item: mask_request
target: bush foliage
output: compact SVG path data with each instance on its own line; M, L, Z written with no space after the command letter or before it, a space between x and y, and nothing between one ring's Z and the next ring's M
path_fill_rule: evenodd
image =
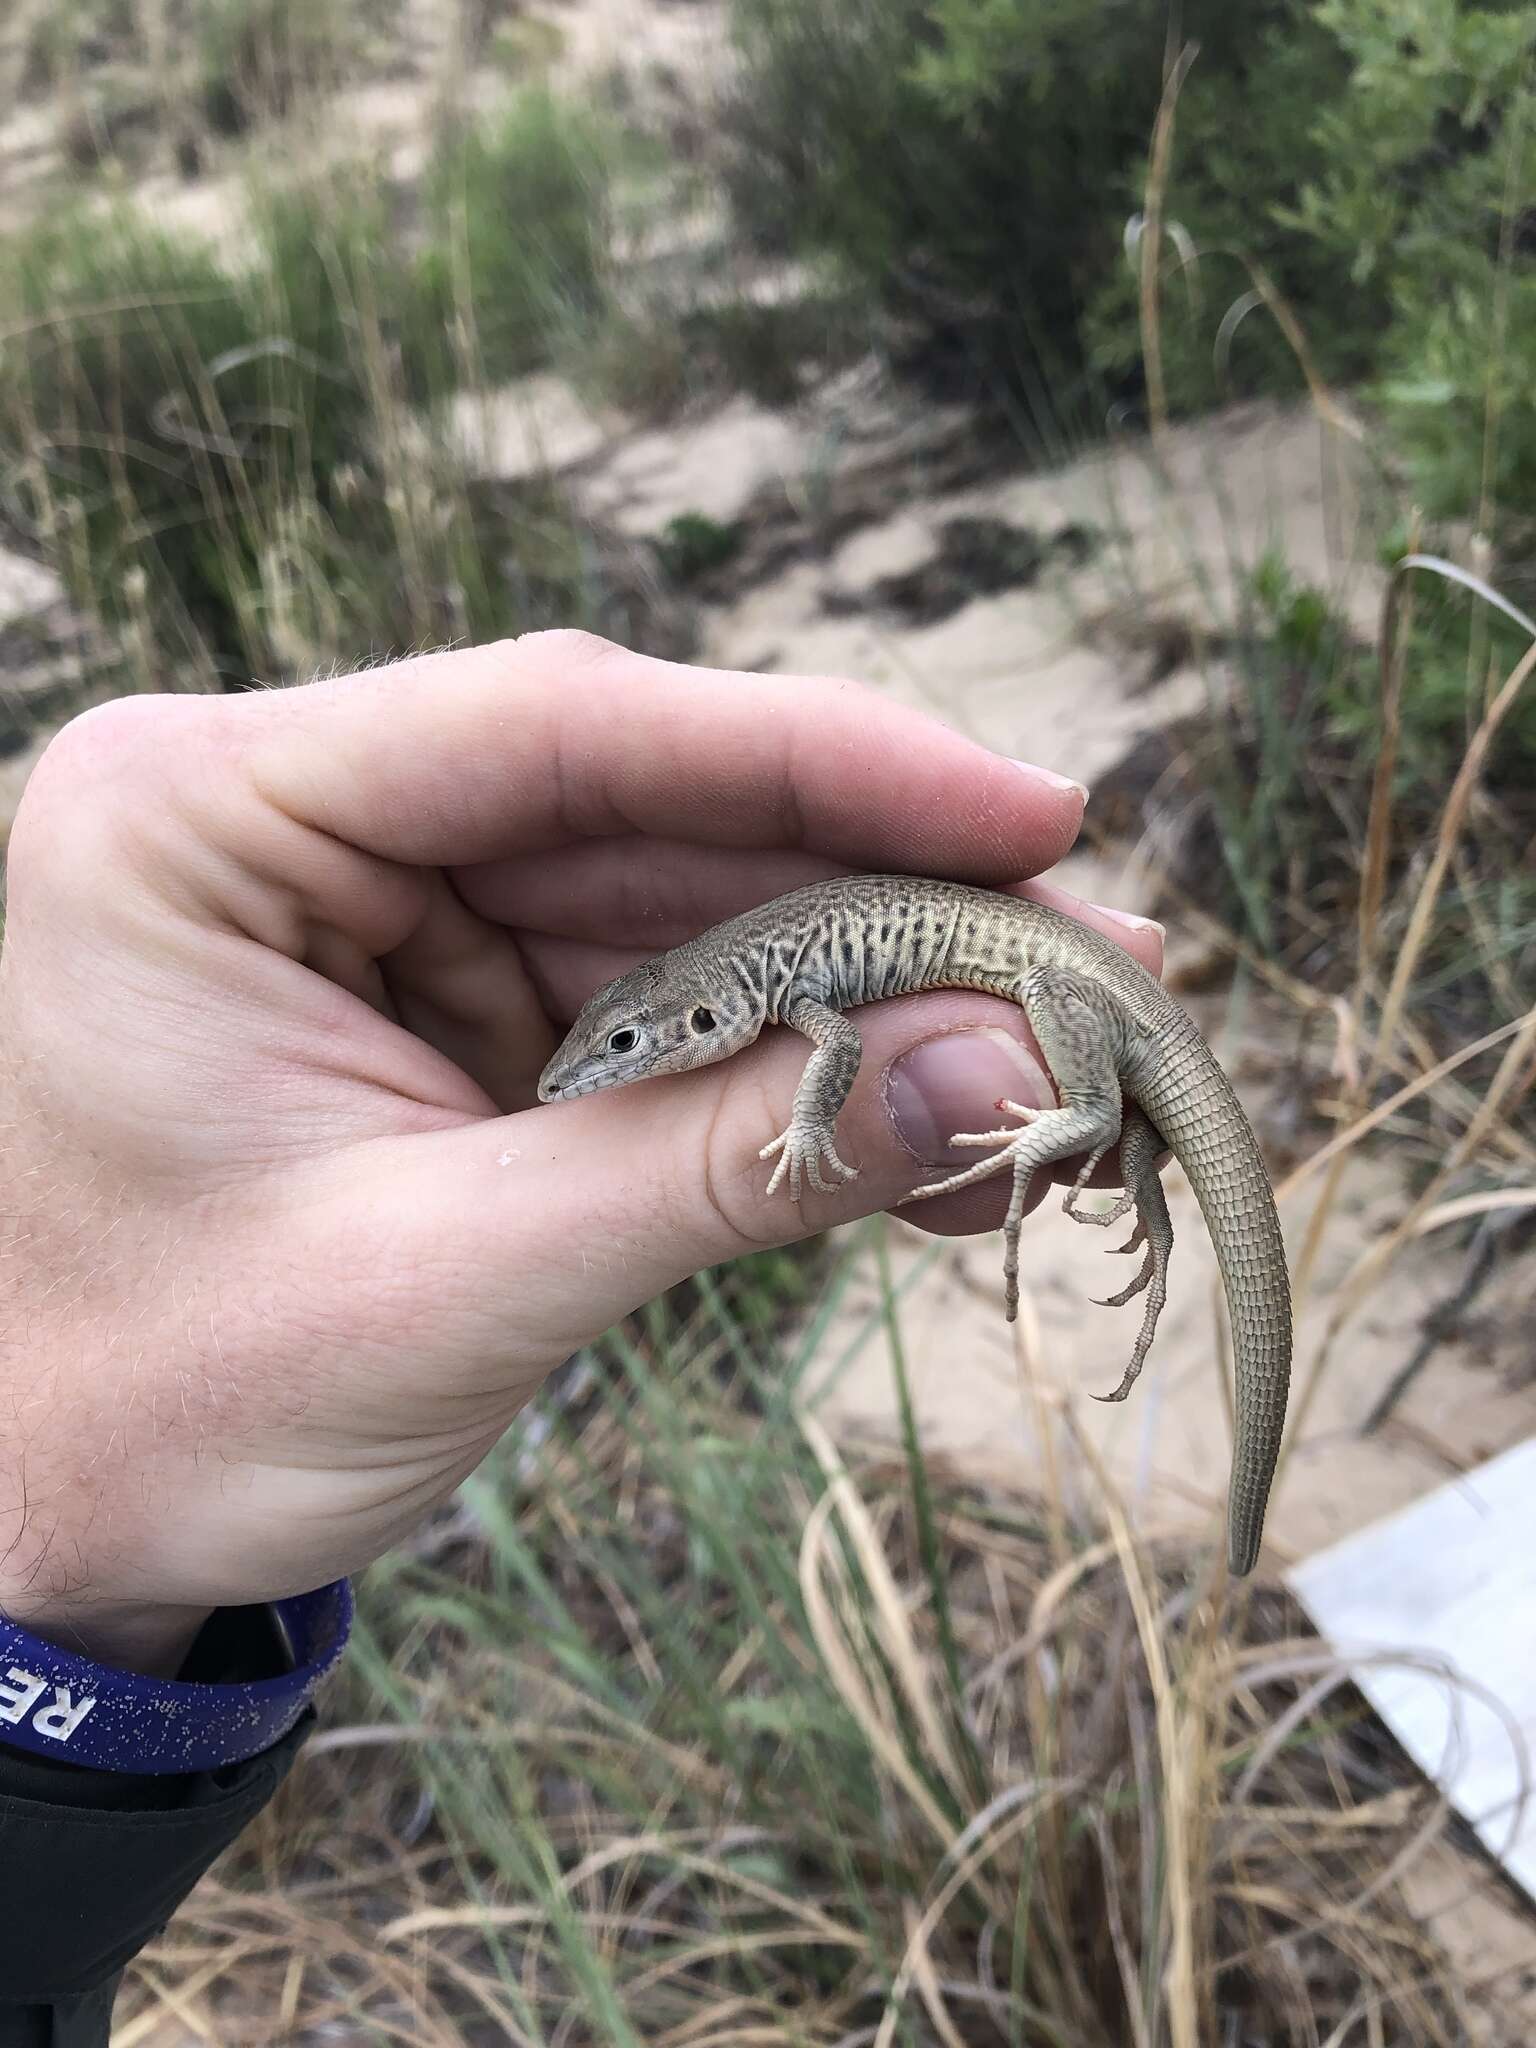
M536 587L566 620L586 618L590 567L568 521L537 491L527 536L506 524L514 506L473 490L433 428L433 407L454 379L439 321L435 273L403 241L380 182L358 172L257 194L251 209L255 253L241 265L188 238L162 232L138 211L74 212L15 236L0 251L0 294L12 317L0 355L0 458L9 524L57 559L75 597L111 623L132 627L163 674L242 684L324 662L538 623L518 597ZM557 261L536 230L502 234L500 278L510 277L518 246L533 246L553 290ZM536 353L544 306L529 294L513 308L521 357ZM471 241L484 234L485 214L471 209ZM555 529L569 533L569 547L550 547ZM525 537L536 574L517 559Z
M1088 310L1122 267L1124 226L1141 184L1171 48L1167 13L1093 0L870 0L833 11L816 0L736 0L735 25L744 68L731 123L739 145L732 191L740 220L763 243L829 251L919 331L929 368L957 368L974 388L1010 389L1045 412L1086 391ZM1262 55L1296 21L1296 0L1271 0L1237 11L1216 0L1186 0L1181 33L1198 44L1202 94L1228 116L1261 87ZM1251 144L1231 141L1234 159Z
M424 335L436 331L450 352L446 373L456 367L503 378L532 368L548 356L552 339L592 320L604 301L608 272L609 199L613 168L608 140L594 119L558 102L541 86L518 93L496 121L447 134L439 143L425 183L427 230L420 266Z
M1292 346L1261 302L1272 290L1297 318L1314 367L1330 380L1372 379L1431 511L1466 511L1486 495L1507 514L1534 501L1536 358L1517 344L1536 305L1535 241L1526 212L1536 170L1536 8L1510 0L1270 0L1241 10L1202 0L1176 8L1127 8L1097 0L870 0L832 11L816 0L735 0L742 73L733 110L735 210L762 244L828 253L907 323L927 371L958 370L969 392L1021 398L1039 422L1101 418L1105 404L1136 395L1142 354L1133 225L1145 206L1150 142L1170 66L1188 48L1166 185L1161 339L1172 404L1189 410L1237 393L1302 385Z
M1349 92L1318 116L1316 130L1324 162L1295 209L1296 229L1332 258L1348 257L1351 281L1384 297L1391 311L1380 345L1381 397L1395 444L1408 456L1421 497L1432 513L1474 513L1493 524L1527 525L1536 494L1536 364L1526 340L1536 305L1536 251L1529 211L1536 166L1536 7L1497 0L1464 7L1447 0L1323 1L1316 14L1350 58Z

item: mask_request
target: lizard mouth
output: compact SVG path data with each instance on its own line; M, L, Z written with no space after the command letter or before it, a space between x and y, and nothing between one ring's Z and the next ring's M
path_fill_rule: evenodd
M537 1091L541 1103L574 1099L621 1085L644 1076L650 1070L644 1060L619 1063L611 1061L591 1061L541 1077Z

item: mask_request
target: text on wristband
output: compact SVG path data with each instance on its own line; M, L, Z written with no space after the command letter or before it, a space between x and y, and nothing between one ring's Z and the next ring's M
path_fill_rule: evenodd
M0 1682L0 1723L18 1725L31 1715L31 1727L37 1734L67 1743L96 1704L94 1696L75 1703L69 1686L53 1685L53 1701L45 1706L40 1704L49 1689L49 1682L12 1665Z

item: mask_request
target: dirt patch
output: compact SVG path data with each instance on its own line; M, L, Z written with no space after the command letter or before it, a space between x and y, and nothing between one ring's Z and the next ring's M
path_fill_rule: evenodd
M972 516L949 519L939 528L937 551L929 561L901 574L880 579L869 594L874 603L898 614L906 623L917 626L935 623L954 614L975 598L1034 584L1056 539L1044 540L1032 530L1000 519Z

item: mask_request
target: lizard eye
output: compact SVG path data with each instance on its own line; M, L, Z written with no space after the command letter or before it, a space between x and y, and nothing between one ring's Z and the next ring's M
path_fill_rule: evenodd
M622 1027L611 1034L607 1042L608 1053L622 1054L633 1050L638 1042L638 1031L633 1027Z
M702 1035L715 1029L717 1020L713 1012L705 1006L698 1006L691 1012L689 1019L690 1030L697 1035Z

